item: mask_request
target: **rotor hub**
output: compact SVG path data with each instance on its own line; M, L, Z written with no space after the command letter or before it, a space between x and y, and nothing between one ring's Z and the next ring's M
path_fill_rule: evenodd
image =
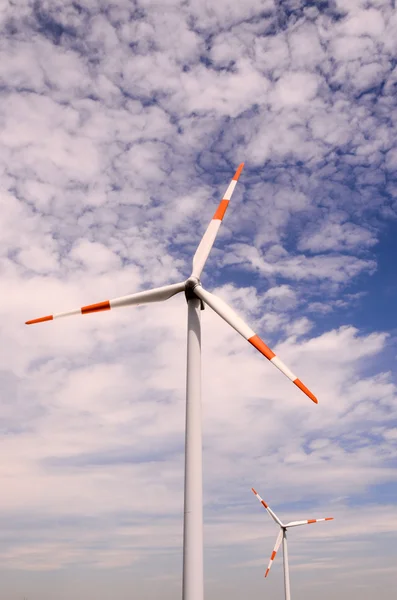
M191 276L186 280L185 285L185 296L187 301L193 298L197 298L197 297L194 291L197 286L201 286L201 282L200 279L194 276ZM201 299L200 302L201 310L204 310L204 304Z
M191 276L186 280L185 285L185 289L188 290L194 290L194 288L201 284L200 279L194 276Z

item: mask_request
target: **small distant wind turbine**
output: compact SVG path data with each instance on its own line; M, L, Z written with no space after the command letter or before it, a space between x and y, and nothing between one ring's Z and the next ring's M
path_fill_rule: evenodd
M281 543L283 541L283 554L284 572L285 594L285 600L290 600L290 590L289 567L287 543L287 528L310 524L317 523L317 522L333 520L333 517L290 522L284 525L278 517L259 495L253 487L252 491L256 496L272 518L280 528L280 531L277 537L265 576L267 577Z
M244 165L241 163L230 183L193 257L193 269L190 277L185 281L86 306L69 311L50 315L25 322L29 325L71 316L100 312L120 307L145 304L164 301L181 292L185 293L188 306L187 363L185 454L184 538L183 553L183 600L203 600L203 518L202 495L202 442L201 419L201 333L200 310L207 304L286 376L316 404L318 399L309 390L242 319L221 299L203 288L200 279L201 274L216 238L219 228Z

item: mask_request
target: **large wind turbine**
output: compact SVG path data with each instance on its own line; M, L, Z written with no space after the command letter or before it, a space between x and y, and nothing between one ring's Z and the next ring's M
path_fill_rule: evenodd
M267 511L272 518L280 528L280 531L277 537L275 545L265 575L267 577L281 543L283 541L283 553L284 573L285 595L285 600L291 600L290 589L289 564L287 542L287 528L316 523L323 521L328 521L333 520L333 517L290 522L284 525L278 517L259 495L253 487L252 491Z
M183 557L183 600L203 600L203 520L202 497L202 442L201 419L201 334L200 311L206 303L221 317L284 374L316 404L317 400L309 390L242 319L222 300L203 288L200 279L201 274L215 240L228 205L244 165L241 163L230 183L193 257L193 271L186 281L86 306L66 312L58 313L27 321L28 325L70 316L105 311L120 307L145 304L164 301L181 292L185 293L188 306L186 415L185 448L184 528Z

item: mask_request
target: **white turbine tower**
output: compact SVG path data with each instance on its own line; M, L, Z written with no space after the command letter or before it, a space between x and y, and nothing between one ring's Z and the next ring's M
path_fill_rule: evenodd
M290 522L284 525L278 517L259 495L253 487L252 491L256 496L272 518L280 528L280 531L277 537L265 576L267 577L281 543L283 541L283 556L284 574L285 596L285 600L291 600L290 589L289 564L287 542L287 528L316 523L323 521L328 521L333 520L333 517Z
M188 305L187 358L186 413L185 448L184 540L183 545L183 600L203 600L203 520L202 497L202 442L201 419L201 335L200 312L206 303L221 317L284 374L316 404L317 400L309 390L256 334L225 302L202 287L200 276L215 240L224 215L244 165L243 162L238 168L227 189L193 257L193 269L191 275L186 281L86 306L66 312L58 313L27 321L28 325L70 316L105 311L120 307L138 305L164 301L181 292L185 293Z

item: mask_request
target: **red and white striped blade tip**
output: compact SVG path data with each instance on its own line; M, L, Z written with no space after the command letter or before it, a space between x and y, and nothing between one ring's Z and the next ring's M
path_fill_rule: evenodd
M238 181L239 178L244 167L244 162L242 162L237 169L233 177L233 180Z
M29 325L43 322L53 320L53 316L52 315L48 315L40 318L30 320L24 323L27 325Z
M332 517L327 517L329 518L319 519L313 519L307 520L307 523L310 524L323 521L329 521L335 519Z
M228 206L235 187L238 180L244 167L244 163L241 163L235 173L228 188L225 193L225 196L220 202L213 217L213 220L218 220L222 221Z
M259 336L255 334L252 337L248 338L248 342L252 345L272 363L278 368L306 395L315 403L318 404L318 400L310 390L303 384L301 380L294 375L292 373L275 354L263 341Z
M99 312L106 311L111 309L110 301L109 300L89 305L84 306L78 309L73 310L65 313L60 313L53 315L49 315L35 319L25 322L25 324L29 325L53 320L60 317L71 316L78 314L82 314L82 315Z
M310 390L298 379L292 382L304 393L315 403L318 404L318 400Z
M256 496L263 506L267 509L269 509L269 506L267 504L261 497L254 488L251 488L252 491Z

